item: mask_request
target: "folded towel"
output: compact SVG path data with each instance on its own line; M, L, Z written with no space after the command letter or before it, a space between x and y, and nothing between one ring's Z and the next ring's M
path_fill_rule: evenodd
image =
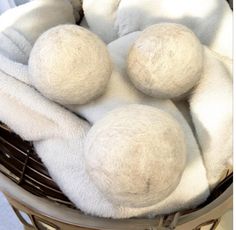
M205 165L207 170L208 179L211 187L213 188L221 178L222 174L227 169L232 166L232 102L233 94L232 92L233 88L232 81L227 70L210 49L205 48L205 61L203 74L198 85L192 93L190 99L190 108L198 139L201 147Z
M15 7L15 4L13 0L12 1L6 0L2 0L0 3L0 14L9 9Z
M227 70L228 71L228 75L232 80L233 76L233 60L225 56L223 56L217 53L212 50L211 49L211 54L221 62Z
M0 76L1 110L1 121L5 123L23 138L29 141L35 141L44 140L50 138L58 138L75 136L78 132L83 133L83 126L86 122L78 118L68 111L39 94L35 89L21 82L2 72L0 72ZM64 130L62 135L60 130Z
M18 62L23 64L27 64L28 62L29 55L31 51L32 47L31 43L19 32L16 29L12 28L8 28L0 32L0 53L7 58L15 62ZM0 65L4 65L0 61Z
M0 70L26 83L29 83L28 78L28 69L27 65L29 56L32 46L25 38L25 37L16 30L13 28L8 28L1 32L0 33Z
M151 25L162 22L173 22L183 24L187 26L194 31L201 41L201 42L224 56L232 58L232 11L225 0L210 0L206 1L202 0L175 0L174 2L171 0L121 0L123 1L115 0L83 0L83 7L85 16L91 30L100 36L107 43L119 37L121 37L131 32L142 30Z
M91 30L101 38L102 38L104 42L108 43L118 38L118 31L115 26L115 23L117 11L119 4L120 1L116 0L97 0L99 1L93 0L83 0L83 5L82 5L84 12L86 20ZM140 29L136 29L138 30L134 30L137 31ZM130 31L130 32L134 32L135 31Z
M23 0L17 1L17 3L16 5L16 1L14 0L1 0L0 5L0 14L9 9L16 7L17 5L18 3L18 5L22 4L26 1L28 0L23 1L25 0Z
M35 41L43 32L52 27L61 24L74 23L73 10L71 5L69 2L62 0L35 0L13 8L0 15L0 70L28 84L29 83L28 76L28 70L27 66L30 52Z
M72 25L75 21L73 14L73 9L71 3L67 1L61 0L35 0L27 3L14 8L8 10L1 15L0 16L0 31L3 31L7 28L12 27L20 33L33 45L35 41L39 36L41 34L48 29L54 26L61 24L72 23Z
M27 84L29 84L28 70L28 66L20 63L19 62L15 62L7 58L0 53L0 71L1 71Z

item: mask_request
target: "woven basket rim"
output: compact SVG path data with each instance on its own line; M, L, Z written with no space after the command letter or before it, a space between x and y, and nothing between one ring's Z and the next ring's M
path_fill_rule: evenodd
M171 223L175 226L182 226L181 230L182 229L193 229L185 227L190 225L192 226L205 225L213 221L217 221L225 212L227 210L232 208L233 185L230 182L230 186L218 197L210 203L203 207L190 213L183 214L177 213L174 215L162 216L158 216L154 218L141 218L119 219L111 219L88 216L76 210L71 209L66 207L66 210L63 206L59 206L62 212L62 216L53 215L50 211L47 206L46 212L39 211L36 206L32 206L31 203L27 203L27 202L23 196L23 200L18 200L18 188L12 195L11 188L9 188L8 192L3 191L11 201L17 202L26 207L30 214L38 216L45 217L45 220L49 219L58 221L72 226L96 229L125 229L119 227L132 224L133 229L147 229L145 226L153 227L156 229L173 229L171 228L155 228L155 227L159 226L160 221L165 221L168 219L172 221ZM54 203L54 202L50 202L52 206L59 208ZM65 217L63 212L66 212L69 211ZM33 196L31 193L26 192L28 195ZM11 182L14 186L19 187L12 182Z
M76 209L75 205L66 197L49 175L48 171L34 151L32 143L23 140L17 135L13 132L4 124L0 123L0 172L6 176L21 187L33 194L38 196L43 197L54 202L65 205L70 208ZM216 199L223 192L230 186L232 180L233 174L228 171L223 179L213 191L208 199L204 203L200 205L196 208L184 211L180 211L181 215L185 215L196 211L207 205ZM9 166L6 161L9 161L10 158L12 163L18 168L13 170L12 166ZM35 174L35 178L33 178L27 174L32 174L33 171ZM16 164L17 161L21 161L22 166L21 167L20 163ZM20 166L22 171L17 174ZM43 192L39 192L39 190L43 190ZM6 158L4 154L8 156ZM21 156L24 155L24 158Z

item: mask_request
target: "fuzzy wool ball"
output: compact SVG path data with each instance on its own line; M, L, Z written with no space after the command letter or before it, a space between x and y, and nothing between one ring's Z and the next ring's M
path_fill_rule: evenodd
M104 91L112 73L112 67L108 51L104 43L95 35L91 32L77 25L60 25L49 30L42 34L36 42L32 50L29 61L29 74L31 84L44 95L52 100L62 104L84 104L101 95Z
M85 142L85 155L86 169L91 179L108 200L115 205L121 205L127 207L146 207L157 203L165 198L173 192L178 185L185 167L186 155L186 144L184 135L181 127L177 121L167 113L161 110L145 105L129 105L114 110L110 112L103 118L96 123L90 130Z
M129 76L134 85L145 94L155 97L164 98L173 98L178 97L189 91L199 80L202 71L203 61L203 49L201 43L192 31L183 25L170 23L161 23L149 27L141 33L140 37L135 42L129 53L127 64L127 68Z

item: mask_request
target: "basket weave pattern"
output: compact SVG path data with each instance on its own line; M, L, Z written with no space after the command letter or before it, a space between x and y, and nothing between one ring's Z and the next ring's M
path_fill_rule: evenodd
M62 192L59 188L51 178L47 170L39 158L34 151L31 143L24 141L18 136L10 131L6 126L0 123L0 171L6 175L12 180L23 188L35 195L39 196L44 197L62 204L65 204L71 207L75 207Z
M24 141L18 136L12 132L8 127L1 123L0 124L0 172L4 174L13 181L26 190L35 195L46 198L54 202L65 205L71 208L76 208L61 191L54 181L51 178L47 170L38 156L37 156L31 143ZM225 191L232 183L232 174L230 174L219 184L205 203L195 209L185 211L158 217L158 224L161 228L159 229L172 229L177 223L179 217L195 211L203 207L211 202ZM213 219L203 223L195 229L197 230L206 225L211 225L214 230L217 226L220 219ZM25 226L27 226L18 209L17 210L18 204L14 201L9 201L15 205L13 209L18 217ZM35 226L40 225L34 215L29 213L31 219ZM34 229L44 229L38 227ZM49 224L47 221L45 224ZM54 229L60 229L59 227Z

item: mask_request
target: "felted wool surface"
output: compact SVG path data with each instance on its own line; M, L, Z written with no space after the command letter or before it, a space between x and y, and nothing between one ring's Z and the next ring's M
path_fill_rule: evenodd
M199 38L203 44L208 46L217 52L232 59L232 11L225 0L175 0L174 2L171 0L118 0L83 0L83 7L86 19L92 31L99 35L104 41L108 43L131 32L142 30L151 25L162 22L171 22L183 24L190 28Z
M29 2L10 9L6 11L0 15L0 31L4 31L7 28L12 27L20 33L33 45L35 41L43 32L52 27L61 24L74 24L75 20L73 14L73 9L71 3L67 1L61 0L35 0Z
M186 163L186 150L185 135L180 124L169 114L150 106L140 105L129 105L111 111L103 118L94 124L90 130L86 138L85 147L85 156L87 172L104 196L111 202L118 206L137 208L147 207L156 204L167 197L175 190L179 183Z
M190 100L190 108L198 139L201 147L205 165L206 166L209 183L211 187L214 187L221 178L222 174L228 168L232 167L232 104L233 92L232 94L233 87L231 78L229 77L229 73L222 63L218 60L214 53L207 48L205 48L205 60L203 73L198 85L192 93Z
M129 52L127 63L127 69L129 77L135 86L141 91L150 96L161 98L174 98L179 97L186 93L199 81L202 70L203 62L203 49L200 42L193 32L186 27L180 24L170 23L158 23L160 24L153 25L144 30L135 42Z
M61 25L50 29L41 35L36 42L30 55L29 62L29 76L31 84L36 88L44 95L52 100L62 104L84 104L100 96L104 91L110 78L112 71L112 67L108 51L102 40L88 30L76 25Z

